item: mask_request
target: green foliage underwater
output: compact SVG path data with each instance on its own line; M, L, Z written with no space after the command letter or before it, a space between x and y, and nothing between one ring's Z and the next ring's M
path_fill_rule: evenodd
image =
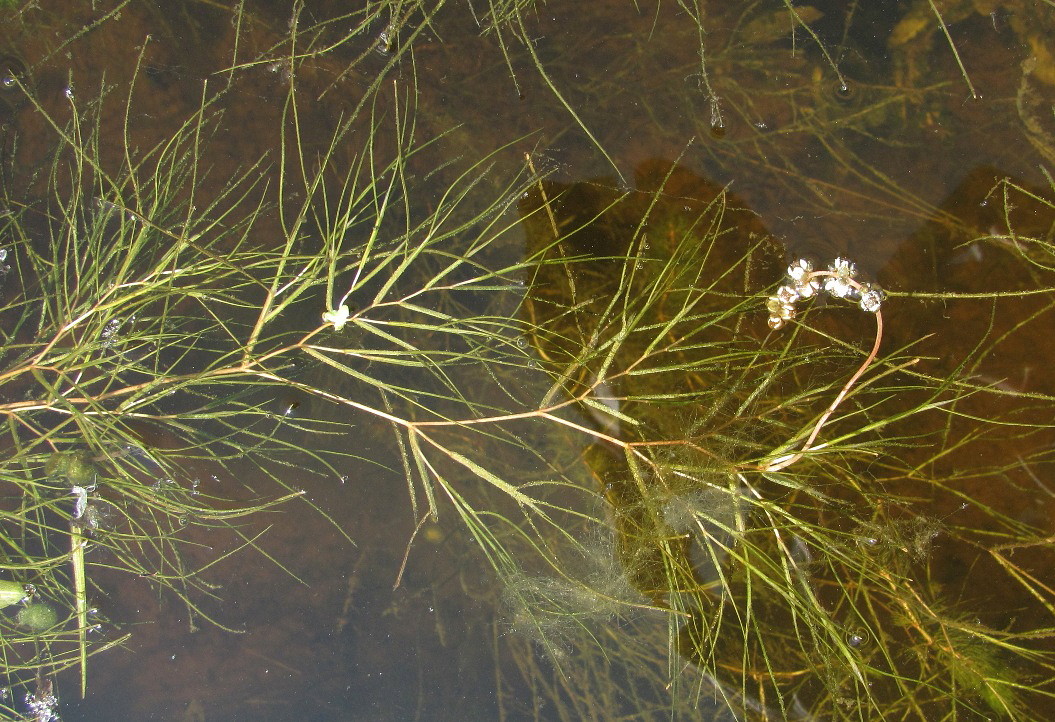
M2 720L148 719L924 720L1034 720L1055 718L1055 341L1055 6L1046 0L915 0L897 3L546 2L491 0L56 2L28 0L0 4L0 688Z

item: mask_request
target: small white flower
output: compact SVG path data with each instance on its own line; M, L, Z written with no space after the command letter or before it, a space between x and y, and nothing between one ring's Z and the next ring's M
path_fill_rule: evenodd
M824 283L824 290L833 297L840 298L845 298L851 294L853 287L845 280L835 277L828 277Z
M332 323L335 330L340 331L346 324L350 316L350 312L346 304L342 304L337 310L330 310L323 313L322 318L325 323Z
M833 274L824 281L824 290L834 297L856 299L856 290L851 282L857 274L857 267L852 261L838 256L828 267L828 271Z
M796 310L793 302L789 302L784 298L779 295L768 298L767 307L770 314L768 321L769 327L775 330L783 327L786 321L795 317Z
M817 279L812 277L813 271L813 264L807 259L800 259L789 266L787 270L787 277L789 281L789 287L794 290L800 298L807 299L813 297L820 288L820 284Z
M799 300L800 295L795 288L789 285L786 285L779 288L775 297L781 301L784 305L794 305Z
M819 281L816 279L810 279L810 280L799 284L795 286L795 290L802 298L807 299L813 297L821 288Z
M777 296L772 296L767 302L767 308L771 315L780 317L786 320L792 318L795 313L795 308L793 304L789 303Z
M800 283L808 274L812 273L813 269L812 263L807 259L800 259L789 266L787 272L788 277L792 282Z
M835 274L835 277L845 281L856 278L857 270L855 263L846 258L838 257L828 267L829 272Z
M874 313L879 312L884 296L882 289L876 285L872 284L864 284L861 294L859 305L863 311Z

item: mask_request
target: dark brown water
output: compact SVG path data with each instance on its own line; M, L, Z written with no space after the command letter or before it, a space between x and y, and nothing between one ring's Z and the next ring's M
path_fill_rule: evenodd
M1051 199L1050 170L1055 163L1055 69L1051 66L1053 9L1039 2L948 3L949 31L966 73L922 3L831 4L813 25L830 57L801 29L793 33L780 3L704 4L705 64L701 65L699 31L679 3L550 2L522 19L534 53L579 120L557 99L520 41L507 32L508 67L495 33L482 36L466 4L448 2L417 37L400 61L376 49L377 35L340 42L342 3L308 2L301 13L303 50L334 46L300 65L296 79L304 156L322 147L375 80L394 88L378 94L376 115L390 116L413 97L421 138L449 132L444 141L415 160L420 170L494 153L499 168L517 168L528 151L565 187L603 188L602 194L658 188L670 167L678 169L662 191L670 199L697 199L727 185L753 227L794 256L849 256L892 293L885 309L888 347L915 343L921 371L940 378L981 343L994 345L967 374L1003 394L978 394L958 406L948 433L969 435L976 418L1009 412L1021 424L1052 425L1052 294L1002 298L911 298L912 293L981 294L1051 287L1050 264L1007 230L1050 240L1055 215L1021 188ZM99 571L96 605L133 638L91 662L88 698L80 700L73 670L57 677L63 720L573 719L588 716L545 661L522 661L530 644L510 636L488 561L452 513L424 527L400 571L415 524L391 432L361 418L344 436L309 441L293 427L278 427L293 442L355 452L338 475L314 473L304 458L276 471L339 524L355 546L307 505L292 504L251 519L242 530L275 560L244 550L207 570L217 596L195 600L226 632L138 580ZM23 63L35 99L56 118L70 118L69 91L78 107L94 103L102 86L112 87L100 132L101 154L118 153L125 133L133 147L146 148L173 133L209 88L231 84L210 150L210 187L268 153L272 163L260 171L274 184L290 79L280 61L290 52L288 7L278 1L235 7L216 2L130 3L108 16L115 4L42 2L3 10L0 53ZM895 451L949 480L958 494L937 493L909 478L881 478L891 493L927 506L928 515L983 535L993 519L963 506L975 498L1024 523L1053 534L1052 431L1044 428L1025 434L1011 425L932 460L919 447ZM929 569L957 607L974 610L992 628L1051 628L1051 607L984 583L1003 574L991 557L974 548L944 548ZM7 157L28 185L49 137L35 108L15 98L4 109ZM248 462L210 482L215 492L235 494L268 481ZM660 639L636 664L664 668L666 626L645 614L632 631ZM1015 559L1050 592L1051 546L1018 551ZM241 544L231 533L196 531L199 564ZM322 413L307 398L274 398L276 413ZM347 163L363 148L354 132L335 155ZM668 719L661 697L634 719ZM580 456L575 443L552 455L554 465ZM447 171L436 174L436 199L425 189L415 203L436 202ZM547 472L540 459L523 459L523 474ZM517 253L523 233L515 231L503 253ZM318 309L305 307L303 323L316 324ZM514 669L535 672L535 689ZM1000 476L973 470L1005 468Z

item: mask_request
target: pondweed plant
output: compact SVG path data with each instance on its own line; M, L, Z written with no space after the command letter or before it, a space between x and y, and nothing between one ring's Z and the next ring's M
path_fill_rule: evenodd
M958 467L946 461L1004 433L1027 444L1050 422L1050 396L1011 392L979 378L982 366L1020 327L990 334L945 366L925 340L899 333L898 309L920 301L901 288L884 300L843 258L823 272L785 254L739 198L670 164L644 169L635 192L614 192L604 181L566 185L546 181L532 157L505 176L513 148L501 148L458 173L427 158L444 140L420 139L413 88L379 82L444 4L373 4L354 34L369 32L386 11L380 71L325 143L312 146L300 114L320 96L300 96L303 67L347 41L295 13L277 55L234 60L221 79L268 65L286 85L281 144L275 154L223 180L206 173L223 94L204 93L202 107L172 137L140 150L126 134L114 159L102 128L129 125L133 97L115 125L111 98L85 104L72 89L62 115L28 96L57 146L48 163L4 187L2 324L5 438L3 527L3 661L13 682L34 686L33 705L50 707L52 673L78 665L83 689L87 656L124 640L95 635L94 599L116 572L142 577L207 619L208 569L220 559L200 554L205 534L235 536L241 546L259 547L243 520L301 495L278 465L306 458L335 477L343 459L366 453L342 441L349 424L379 426L391 436L390 458L366 460L403 473L415 525L454 515L498 579L489 599L505 622L494 645L515 653L497 669L499 705L512 716L535 713L542 702L567 719L631 716L862 719L1026 718L1049 703L1052 692L1050 531L1023 521L998 498L970 493L970 480L1021 482L1024 472L1007 465ZM1051 295L1051 245L1043 231L1025 239L1011 209L1026 196L1050 214L1052 194L1004 184L1007 232L988 240L1030 269L1031 295ZM259 479L240 487L194 482L200 468L232 468L255 463ZM316 401L294 420L275 411L278 390L300 391ZM1025 453L1020 466L1043 486L1050 449ZM514 18L526 36L521 2L492 5L490 18ZM1001 580L1000 613L977 588ZM779 145L785 138L752 125L753 142ZM931 297L951 305L973 300L942 289ZM1015 301L1011 291L985 291L975 297ZM941 557L969 569L957 580ZM386 542L414 552L417 537ZM450 174L438 194L427 184Z
M247 248L253 213L228 225L230 211L254 192L246 174L200 209L195 209L204 113L197 115L172 139L109 170L99 152L98 123L105 101L84 112L70 95L71 124L61 125L38 107L41 117L52 125L56 150L36 175L18 169L29 190L9 181L5 186L3 228L4 256L3 346L4 484L3 566L5 579L24 586L27 606L10 618L2 638L5 669L12 684L27 681L17 671L32 670L39 679L78 663L84 691L87 656L126 639L107 635L94 644L90 635L102 626L91 601L98 596L93 570L112 569L141 577L182 598L192 616L204 615L195 597L213 592L199 575L201 564L187 560L197 543L190 533L193 527L237 530L236 520L299 495L289 487L238 502L220 498L231 493L199 482L187 466L201 459L219 474L227 461L252 451L267 454L279 447L268 439L277 422L225 376L239 366L229 338L246 334L245 321L225 309L246 304L237 295L264 282L240 264L268 263L268 255ZM47 606L57 624L26 624L25 610Z
M584 612L603 614L583 630L581 645L594 645L608 663L574 670L560 696L570 719L581 697L604 693L605 682L580 673L631 675L635 692L609 701L608 713L635 709L669 695L675 717L719 699L738 718L953 718L992 715L1025 720L1053 694L1048 622L990 623L965 587L951 603L931 566L936 544L977 550L979 567L999 560L1008 598L1050 600L1051 591L1028 562L1009 567L1004 544L1034 549L1047 545L1047 533L1016 520L985 498L968 497L940 472L939 459L989 433L987 429L955 430L954 421L982 388L969 380L978 356L963 357L950 377L937 378L917 370L929 363L909 346L883 351L882 291L861 282L852 263L840 258L821 273L799 260L767 302L757 279L773 261L763 236L751 240L752 222L720 188L686 206L685 195L645 195L636 202L586 186L542 188L527 205L533 236L546 253L566 258L568 266L548 263L534 282L530 308L541 356L555 381L547 400L574 398L583 410L579 421L562 420L597 441L587 459L607 504L601 523L614 533L613 553L639 596L596 593L610 603L620 598L628 625L648 606L666 609L670 657L667 676L630 673L602 638L614 612L582 592L586 576L518 579L511 584L511 625L542 641L565 672L569 630L583 624ZM824 292L830 306L796 318L796 303ZM847 296L860 316L833 327L823 316L839 313ZM771 328L795 324L765 339L756 330L768 309ZM597 208L597 216L575 228L566 222L585 208ZM840 338L871 324L859 350ZM1026 412L1025 406L985 422L997 428ZM947 508L946 498L959 506L937 519L927 508ZM523 619L533 604L538 610L533 629ZM1003 477L1000 469L978 468L978 476ZM586 246L600 256L579 267ZM971 523L956 523L956 514L973 515ZM686 175L674 168L663 180Z
M2 232L4 263L2 401L5 435L2 576L13 589L0 645L10 685L37 685L28 702L45 710L54 706L50 675L77 664L84 692L88 657L128 638L96 632L110 625L94 605L115 572L141 578L185 602L189 615L222 626L200 603L217 592L204 573L232 552L204 554L206 535L233 536L239 548L260 546L241 521L303 495L279 473L295 458L336 479L336 464L357 450L329 453L290 440L290 432L329 436L346 427L310 416L287 418L273 401L280 389L301 391L349 411L387 421L406 434L416 470L431 468L433 451L469 470L483 468L417 425L418 414L432 421L494 413L452 381L460 367L491 368L526 358L516 339L516 321L487 312L488 298L518 290L521 262L499 265L494 247L514 218L504 214L528 182L522 173L498 188L496 201L481 204L476 197L492 161L486 158L459 175L428 214L413 206L407 165L420 148L404 99L395 99L393 115L368 117L361 154L332 176L350 121L312 158L300 140L292 91L288 119L292 153L279 156L275 191L267 186L268 164L263 160L216 184L207 172L206 156L223 93L203 95L202 107L171 137L143 151L126 144L115 160L103 151L102 131L115 105L105 94L85 107L68 91L68 124L28 96L38 117L50 126L55 149L39 169L16 168L19 183L6 183ZM320 368L340 370L341 381L323 386L313 380ZM233 487L225 470L244 479L247 462L260 480ZM483 477L523 502L527 495L494 476Z

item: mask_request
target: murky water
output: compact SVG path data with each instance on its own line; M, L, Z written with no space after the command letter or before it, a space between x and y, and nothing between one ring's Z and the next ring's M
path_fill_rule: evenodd
M287 3L190 2L157 4L39 3L4 10L1 53L25 80L40 108L13 95L3 110L11 178L31 188L49 140L40 110L64 121L109 89L98 140L103 158L128 145L144 149L170 136L201 101L204 88L231 87L221 100L201 195L266 155L258 176L277 185L283 148L290 153L288 93L297 89L301 157L315 157L375 83L382 84L366 123L414 113L418 138L447 135L409 162L408 174L423 177L413 204L435 206L460 167L491 154L499 172L521 168L526 154L552 174L543 189L565 198L556 219L519 219L546 204L530 197L506 205L501 217L511 228L493 252L499 259L532 251L550 222L572 229L624 203L570 252L623 258L656 189L664 199L650 220L655 247L686 230L669 219L701 211L725 187L737 249L765 238L769 255L735 280L755 290L777 281L784 257L849 258L887 290L884 349L911 345L919 373L936 378L957 372L999 392L969 395L948 416L943 438L971 438L977 418L1003 415L1008 424L932 456L937 440L908 438L883 452L949 481L956 494L888 473L881 458L860 474L902 504L981 537L1000 526L968 502L978 500L1018 523L1052 534L1055 482L1051 481L1052 320L1052 293L974 299L970 296L1049 288L1051 259L1019 236L1051 239L1055 214L1026 191L1051 199L1055 146L1052 9L1041 2L947 3L948 38L927 11L928 3L829 4L796 27L780 3L694 5L707 31L703 38L681 3L551 2L522 17L531 52L512 34L481 33L468 4L450 2L392 39L382 15L369 36L341 39L343 3L307 2L300 11L295 45ZM451 512L421 525L412 514L399 448L388 425L360 416L327 438L302 432L295 421L314 415L343 423L345 411L294 392L273 399L276 437L320 450L347 452L335 474L302 455L271 469L337 523L329 524L310 505L295 503L249 518L236 534L195 530L190 560L202 565L252 539L269 558L248 549L219 561L204 575L217 588L192 600L225 631L140 580L99 569L93 601L132 641L90 660L88 696L81 701L73 669L57 676L63 720L583 719L603 708L645 719L669 719L671 704L651 688L628 693L627 667L665 670L668 626L656 610L590 628L600 649L625 657L620 664L592 655L581 663L613 687L587 703L575 698L575 673L566 678L522 636L475 534ZM928 572L950 608L967 612L992 629L1050 629L1050 603L986 584L1000 565L977 548L945 545L939 533ZM541 434L517 428L536 456L496 443L497 462L529 480L561 473L613 501L604 462L575 434ZM269 481L249 460L220 472L200 462L203 491L246 499ZM1016 550L1015 561L1050 593L1051 545ZM367 137L357 125L334 153L334 188ZM810 711L760 700L750 714L823 720ZM832 336L866 347L873 329L850 321L830 328ZM318 324L319 304L308 300L282 320L292 326ZM511 291L498 313L543 313L540 303L520 305L526 291ZM611 261L584 269L579 289L618 273ZM514 395L541 397L548 389L542 376L525 375ZM253 243L281 243L276 208ZM694 566L713 579L723 560L694 550ZM671 666L696 685L688 652ZM743 337L765 337L765 311L759 307L759 325ZM378 155L397 138L378 133ZM306 58L291 77L289 53ZM388 43L407 43L412 51L395 55ZM584 411L564 421L594 425ZM696 697L710 711L714 689ZM572 646L561 664L579 665Z

